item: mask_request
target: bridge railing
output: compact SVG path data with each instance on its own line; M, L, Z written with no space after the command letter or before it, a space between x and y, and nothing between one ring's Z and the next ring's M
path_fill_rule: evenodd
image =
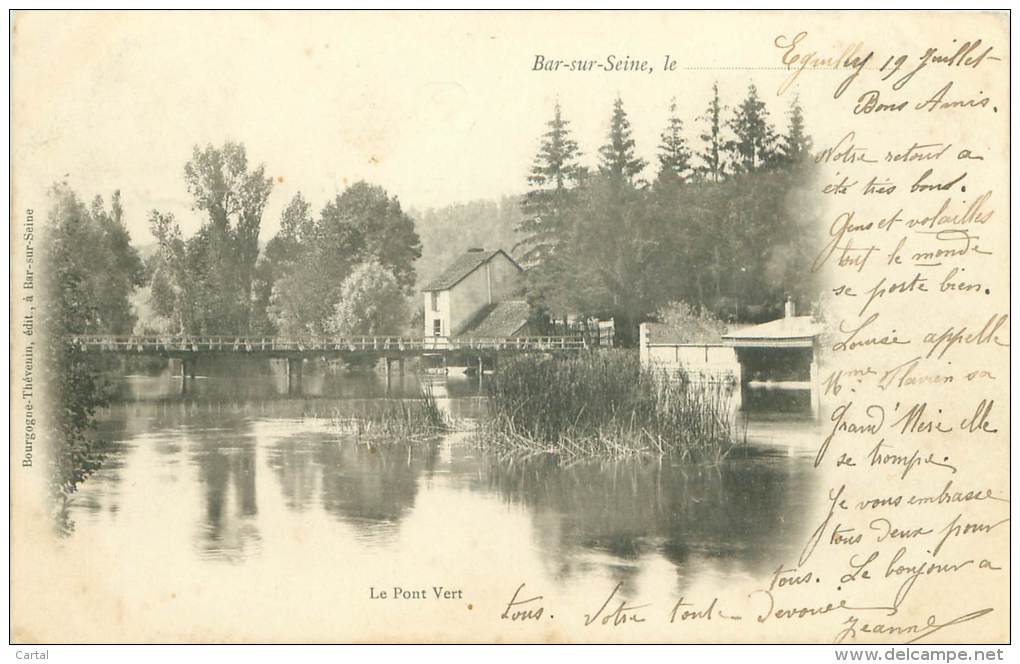
M589 347L583 338L570 336L501 337L461 338L438 337L360 336L324 338L229 336L157 336L72 335L65 338L70 347L85 352L154 353L217 353L221 352L252 353L271 353L320 352L331 353L354 352L413 352L478 350L493 351L523 351L580 350Z

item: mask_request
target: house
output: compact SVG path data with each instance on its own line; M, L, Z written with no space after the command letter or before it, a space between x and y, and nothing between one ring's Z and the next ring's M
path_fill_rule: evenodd
M422 289L424 301L424 332L426 336L454 337L471 330L474 336L514 336L527 324L527 305L523 301L511 299L520 286L523 269L502 249L490 251L475 247L455 259L451 265Z

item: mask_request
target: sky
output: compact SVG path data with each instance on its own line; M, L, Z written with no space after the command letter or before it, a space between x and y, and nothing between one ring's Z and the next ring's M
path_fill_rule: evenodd
M46 188L64 179L85 199L121 190L127 223L136 244L151 242L145 220L151 209L174 213L188 236L203 222L191 208L182 172L194 146L242 141L251 164L264 163L275 184L263 221L263 241L277 231L281 209L300 189L316 211L349 184L362 179L383 186L407 208L425 208L524 192L529 168L557 98L589 165L597 164L597 148L604 141L614 98L620 94L630 117L639 154L650 162L645 177L654 178L655 148L674 96L689 139L695 144L713 81L718 79L724 103L736 105L754 80L781 130L792 93L778 99L774 93L787 73L773 69L779 57L769 35L791 29L773 14L774 30L759 30L762 17L742 15L726 22L727 32L753 34L737 56L717 46L719 21L710 30L697 27L706 14L448 13L172 13L139 12L128 14L19 14L14 21L14 157L16 206L45 209ZM538 55L545 59L646 60L655 71L534 72ZM667 54L680 63L677 71L661 71Z

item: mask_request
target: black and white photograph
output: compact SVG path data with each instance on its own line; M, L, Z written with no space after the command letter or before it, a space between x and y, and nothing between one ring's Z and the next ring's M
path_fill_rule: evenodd
M826 644L835 655L957 643L988 659L1010 639L1009 13L954 11L28 11L11 12L11 586L10 641L20 660L55 644L565 643Z

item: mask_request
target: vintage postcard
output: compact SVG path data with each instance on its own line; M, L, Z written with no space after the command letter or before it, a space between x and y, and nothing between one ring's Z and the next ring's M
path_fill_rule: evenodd
M1010 389L1009 13L1002 11L116 12L28 11L11 14L10 640L28 655L51 643L606 643L970 645L987 654L1010 640Z

